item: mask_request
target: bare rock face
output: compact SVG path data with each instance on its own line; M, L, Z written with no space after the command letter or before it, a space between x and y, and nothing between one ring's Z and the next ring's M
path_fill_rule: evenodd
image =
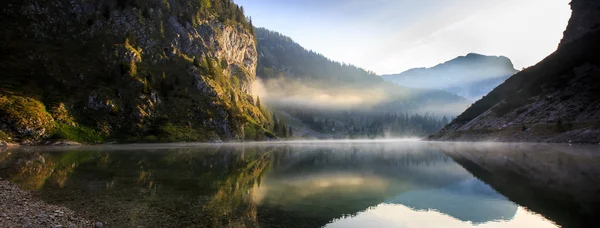
M223 27L221 36L218 37L218 46L222 48L216 52L218 56L227 60L230 74L235 75L237 69L247 73L237 74L240 79L241 87L245 93L252 93L251 88L256 76L255 74L257 65L258 57L256 46L253 36L249 34L240 33L229 27Z
M573 0L571 3L572 15L560 45L571 42L581 37L585 34L596 31L600 30L600 1L592 0Z

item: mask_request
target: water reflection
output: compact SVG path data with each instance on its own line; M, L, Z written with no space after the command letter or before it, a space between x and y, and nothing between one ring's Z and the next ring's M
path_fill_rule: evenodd
M498 181L499 177L511 179L514 174L499 166L487 169L490 158L498 160L496 156L480 156L482 147L491 154L497 151L520 151L511 146L477 147L471 145L407 142L363 143L294 144L245 144L211 145L194 144L174 145L143 145L61 148L29 148L13 149L0 153L0 175L30 190L34 190L39 197L51 203L64 205L93 220L108 222L108 226L117 227L317 227L325 226L338 227L420 227L477 226L512 227L516 225L555 226L552 222L524 208L528 208L566 226L585 218L585 214L565 211L555 207L548 209L542 200L548 200L555 195L535 198L537 188L508 181ZM513 152L520 157L529 156L537 162L526 165L538 167L540 172L534 175L545 175L541 171L550 167L547 153L544 159L536 160L534 155ZM597 174L593 163L599 160L588 159L583 165L588 173L567 172L572 177ZM544 149L524 147L521 151L534 152ZM555 177L535 178L539 180L557 181ZM570 221L556 215L569 214ZM516 170L527 169L525 165L519 165ZM565 168L580 167L574 163ZM502 161L509 161L505 152ZM597 209L588 205L587 209L593 211ZM570 183L566 186L573 188L576 183ZM543 205L540 210L536 205Z
M578 145L511 144L491 143L465 144L453 143L437 144L437 147L480 179L513 201L531 210L541 214L560 225L564 227L600 227L600 166L600 147L593 145Z

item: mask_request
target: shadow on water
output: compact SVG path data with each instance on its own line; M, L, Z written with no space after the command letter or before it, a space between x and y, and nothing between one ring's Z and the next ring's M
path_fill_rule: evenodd
M457 144L453 143L393 142L365 143L354 143L227 144L219 145L191 144L100 146L65 148L16 148L0 153L0 176L20 185L47 202L66 206L95 221L103 221L110 227L318 227L324 226L343 227L365 221L365 225L396 226L400 222L416 227L417 218L400 214L417 214L442 225L457 224L464 227L497 223L509 225L519 219L522 205L561 225L573 227L597 222L590 216L598 210L598 157L590 150L565 152L556 147L513 145L509 144ZM381 222L385 218L370 219L370 213L381 213L391 208L396 221ZM550 222L536 215L530 215L535 221L553 226Z

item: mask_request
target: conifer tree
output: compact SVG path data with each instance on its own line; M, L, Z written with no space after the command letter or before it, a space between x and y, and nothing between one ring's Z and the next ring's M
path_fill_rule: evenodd
M282 123L281 126L280 132L283 137L286 138L288 137L287 133L287 129L284 123Z

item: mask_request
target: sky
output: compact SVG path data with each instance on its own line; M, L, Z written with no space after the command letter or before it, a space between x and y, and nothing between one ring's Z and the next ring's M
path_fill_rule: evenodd
M246 14L252 18L254 25L276 31L290 37L305 48L320 53L333 60L355 65L380 74L388 74L399 73L414 67L429 67L469 53L478 53L488 55L502 55L510 58L517 69L532 66L557 49L571 14L569 4L570 0L367 0L234 0L243 6Z

